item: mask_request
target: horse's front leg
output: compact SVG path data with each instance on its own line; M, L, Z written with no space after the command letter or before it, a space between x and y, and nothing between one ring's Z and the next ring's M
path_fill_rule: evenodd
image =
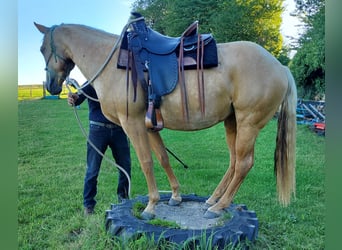
M179 183L174 173L170 164L168 155L162 139L159 133L160 132L149 132L148 135L151 147L155 154L158 160L164 169L167 175L170 186L172 191L172 195L169 201L169 205L175 206L180 204L182 200L182 198L179 192Z
M146 129L144 125L138 126L139 123L135 122L134 125L128 126L124 122L122 125L134 148L136 153L147 183L148 188L149 202L144 210L141 215L143 219L149 220L155 218L155 206L160 198L155 179L153 167L153 161L151 153L151 149L148 138Z

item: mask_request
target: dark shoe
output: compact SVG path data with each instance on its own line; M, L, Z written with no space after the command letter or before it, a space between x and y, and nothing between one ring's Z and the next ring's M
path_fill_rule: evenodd
M85 207L84 210L84 215L87 216L94 214L94 207Z

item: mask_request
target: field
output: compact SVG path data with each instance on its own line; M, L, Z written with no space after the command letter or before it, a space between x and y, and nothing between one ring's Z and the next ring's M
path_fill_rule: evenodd
M51 100L41 99L18 101L18 237L19 249L157 249L140 239L125 245L111 239L104 230L104 213L116 199L117 171L114 166L104 160L99 178L96 213L94 216L85 218L83 214L82 199L83 181L85 170L86 141L81 132L72 108L68 106L65 99ZM255 164L235 197L234 202L246 204L249 209L256 211L259 222L259 235L252 249L324 249L325 233L326 196L325 187L325 138L317 136L304 125L298 125L297 138L297 197L286 209L277 204L275 180L273 173L273 157L275 142L276 121L272 120L259 135L255 151ZM170 155L170 159L181 186L181 192L185 194L210 195L220 180L227 168L229 157L224 135L223 125L220 124L209 129L196 132L178 132L164 129L161 133L166 145L170 149L190 167L186 170ZM146 183L132 148L132 184L131 197L147 194ZM167 178L159 164L155 161L155 173L159 190L169 190ZM87 130L87 105L83 103L77 111L84 126Z

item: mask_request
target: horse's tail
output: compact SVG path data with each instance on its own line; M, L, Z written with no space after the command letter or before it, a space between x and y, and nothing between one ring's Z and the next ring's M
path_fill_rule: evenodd
M296 159L295 155L296 147L296 117L297 95L296 85L293 77L288 67L285 67L288 80L288 87L286 95L281 105L281 109L279 113L275 155L275 164L274 169L277 181L278 200L282 205L287 206L290 202L292 193L295 197L295 187L296 183L295 178L295 171Z

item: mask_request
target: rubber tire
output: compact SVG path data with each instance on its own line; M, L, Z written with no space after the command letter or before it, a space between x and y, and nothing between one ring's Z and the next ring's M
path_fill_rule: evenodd
M112 204L111 209L106 211L106 215L105 226L108 233L113 236L119 236L125 239L138 238L143 235L145 235L156 242L160 242L161 238L167 241L179 244L187 244L187 246L194 246L199 244L203 239L205 233L207 243L210 242L212 247L216 246L221 250L227 245L237 246L239 243L243 243L247 238L250 242L254 242L257 237L258 231L258 220L255 211L249 211L245 205L239 205L231 204L226 210L230 212L232 217L224 225L205 229L176 229L153 225L149 224L148 221L142 220L134 216L132 213L133 206L135 202L142 202L144 205L148 203L148 196L140 196L131 200L126 200L122 203L118 204ZM189 195L182 195L182 202L193 201L204 203L208 198L191 194ZM166 195L162 194L159 202L166 202L170 199L171 195Z

